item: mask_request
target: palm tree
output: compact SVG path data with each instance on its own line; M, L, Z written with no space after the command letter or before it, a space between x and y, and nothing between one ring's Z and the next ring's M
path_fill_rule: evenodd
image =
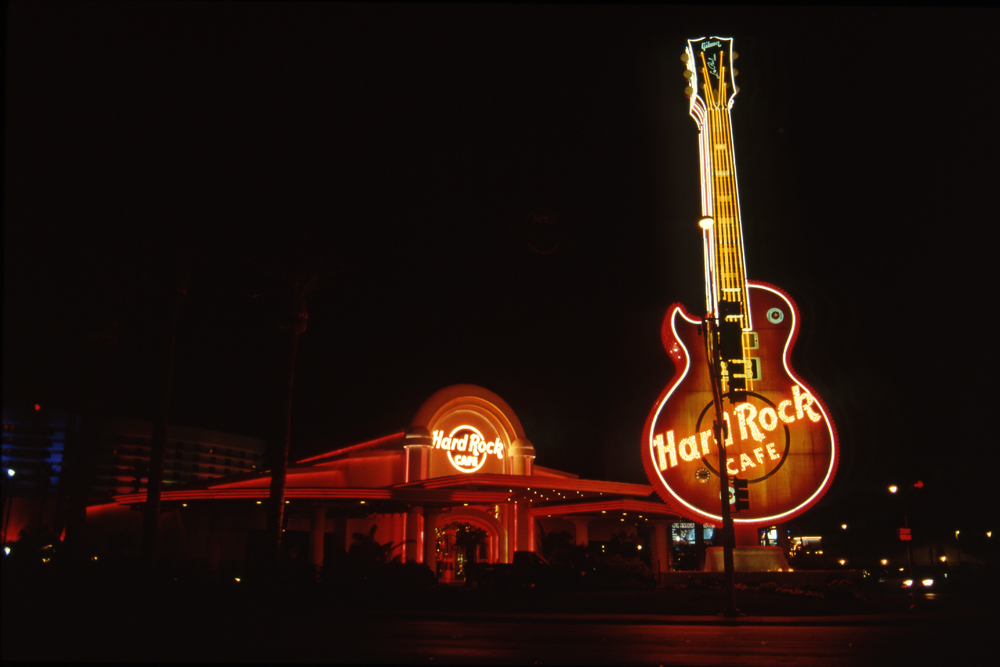
M407 540L397 543L390 541L384 544L380 543L374 538L378 526L373 525L367 534L359 532L353 533L352 537L354 541L350 547L348 554L359 562L366 564L377 563L389 563L401 559L399 554L393 555L395 551L402 548L405 544L414 542L414 540Z
M284 313L278 327L287 334L287 362L285 379L283 426L279 442L267 448L271 474L265 533L268 537L269 558L275 563L279 562L284 514L288 454L291 434L292 399L298 340L299 336L305 332L308 320L305 298L318 287L325 272L321 270L309 273L299 273L284 289Z
M485 530L466 523L455 522L445 527L455 529L455 542L454 547L463 551L466 562L476 562L477 556L478 548L487 544L487 534Z
M192 256L190 252L181 263L174 287L169 293L169 301L171 313L167 346L165 376L158 417L152 426L150 457L147 474L147 489L146 502L144 507L140 550L141 558L145 563L150 564L155 560L158 540L158 524L160 509L166 447L166 437L170 406L175 354L177 328L181 303L187 293L189 272ZM133 491L138 492L138 483Z
M65 532L64 542L65 554L69 560L80 561L86 558L86 509L93 478L93 457L98 448L99 433L103 419L105 393L112 354L118 342L119 299L114 299L110 310L98 316L90 330L81 357L81 368L78 382L80 417L76 431L67 438L61 475L60 490L53 530L56 535Z

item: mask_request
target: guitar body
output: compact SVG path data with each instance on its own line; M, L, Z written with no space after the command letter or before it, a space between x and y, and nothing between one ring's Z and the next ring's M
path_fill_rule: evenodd
M746 401L733 406L726 391L722 402L728 423L725 453L728 474L748 481L750 509L734 515L735 524L770 525L796 516L816 502L828 490L837 466L836 430L822 401L795 375L791 367L791 350L798 333L799 313L791 299L779 289L759 282L748 282L751 330L744 332L744 346L748 370ZM677 370L672 380L654 404L644 427L642 454L647 474L664 500L698 522L721 525L718 449L711 429L716 415L706 349L700 318L693 317L678 303L669 308L662 326L662 341Z

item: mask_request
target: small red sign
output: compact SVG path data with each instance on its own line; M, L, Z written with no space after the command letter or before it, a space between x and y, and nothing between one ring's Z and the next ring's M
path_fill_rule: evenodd
M906 528L898 528L899 539L902 541L911 541L911 537L910 528L906 527Z

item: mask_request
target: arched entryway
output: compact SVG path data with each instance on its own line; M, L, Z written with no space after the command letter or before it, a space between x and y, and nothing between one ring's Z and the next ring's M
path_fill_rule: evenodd
M440 578L450 580L455 576L456 568L454 546L463 542L462 537L473 537L467 533L463 536L453 534L438 536L441 531L447 527L467 526L478 532L485 533L485 547L479 555L484 555L487 563L503 562L506 551L506 533L498 520L488 513L470 508L464 507L439 514L430 525L425 524L425 539L435 540L439 544L436 551L437 569Z

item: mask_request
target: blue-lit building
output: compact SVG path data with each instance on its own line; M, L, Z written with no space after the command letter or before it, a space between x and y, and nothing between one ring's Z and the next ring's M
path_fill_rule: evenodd
M2 465L4 478L3 543L16 542L24 529L51 528L56 515L65 456L80 439L80 419L78 415L31 406L27 408L7 407L3 409ZM207 483L232 475L253 472L259 468L264 452L264 440L210 430L173 425L168 425L164 468L164 489L187 483ZM145 493L152 438L152 424L146 421L116 419L105 422L101 428L96 451L92 452L87 494L89 504L107 502L114 494Z
M2 413L3 426L2 447L3 488L4 492L3 543L17 540L22 530L33 525L46 525L51 521L56 505L56 495L62 470L67 440L78 433L78 419L66 412L42 410L37 406L26 408L4 407Z

